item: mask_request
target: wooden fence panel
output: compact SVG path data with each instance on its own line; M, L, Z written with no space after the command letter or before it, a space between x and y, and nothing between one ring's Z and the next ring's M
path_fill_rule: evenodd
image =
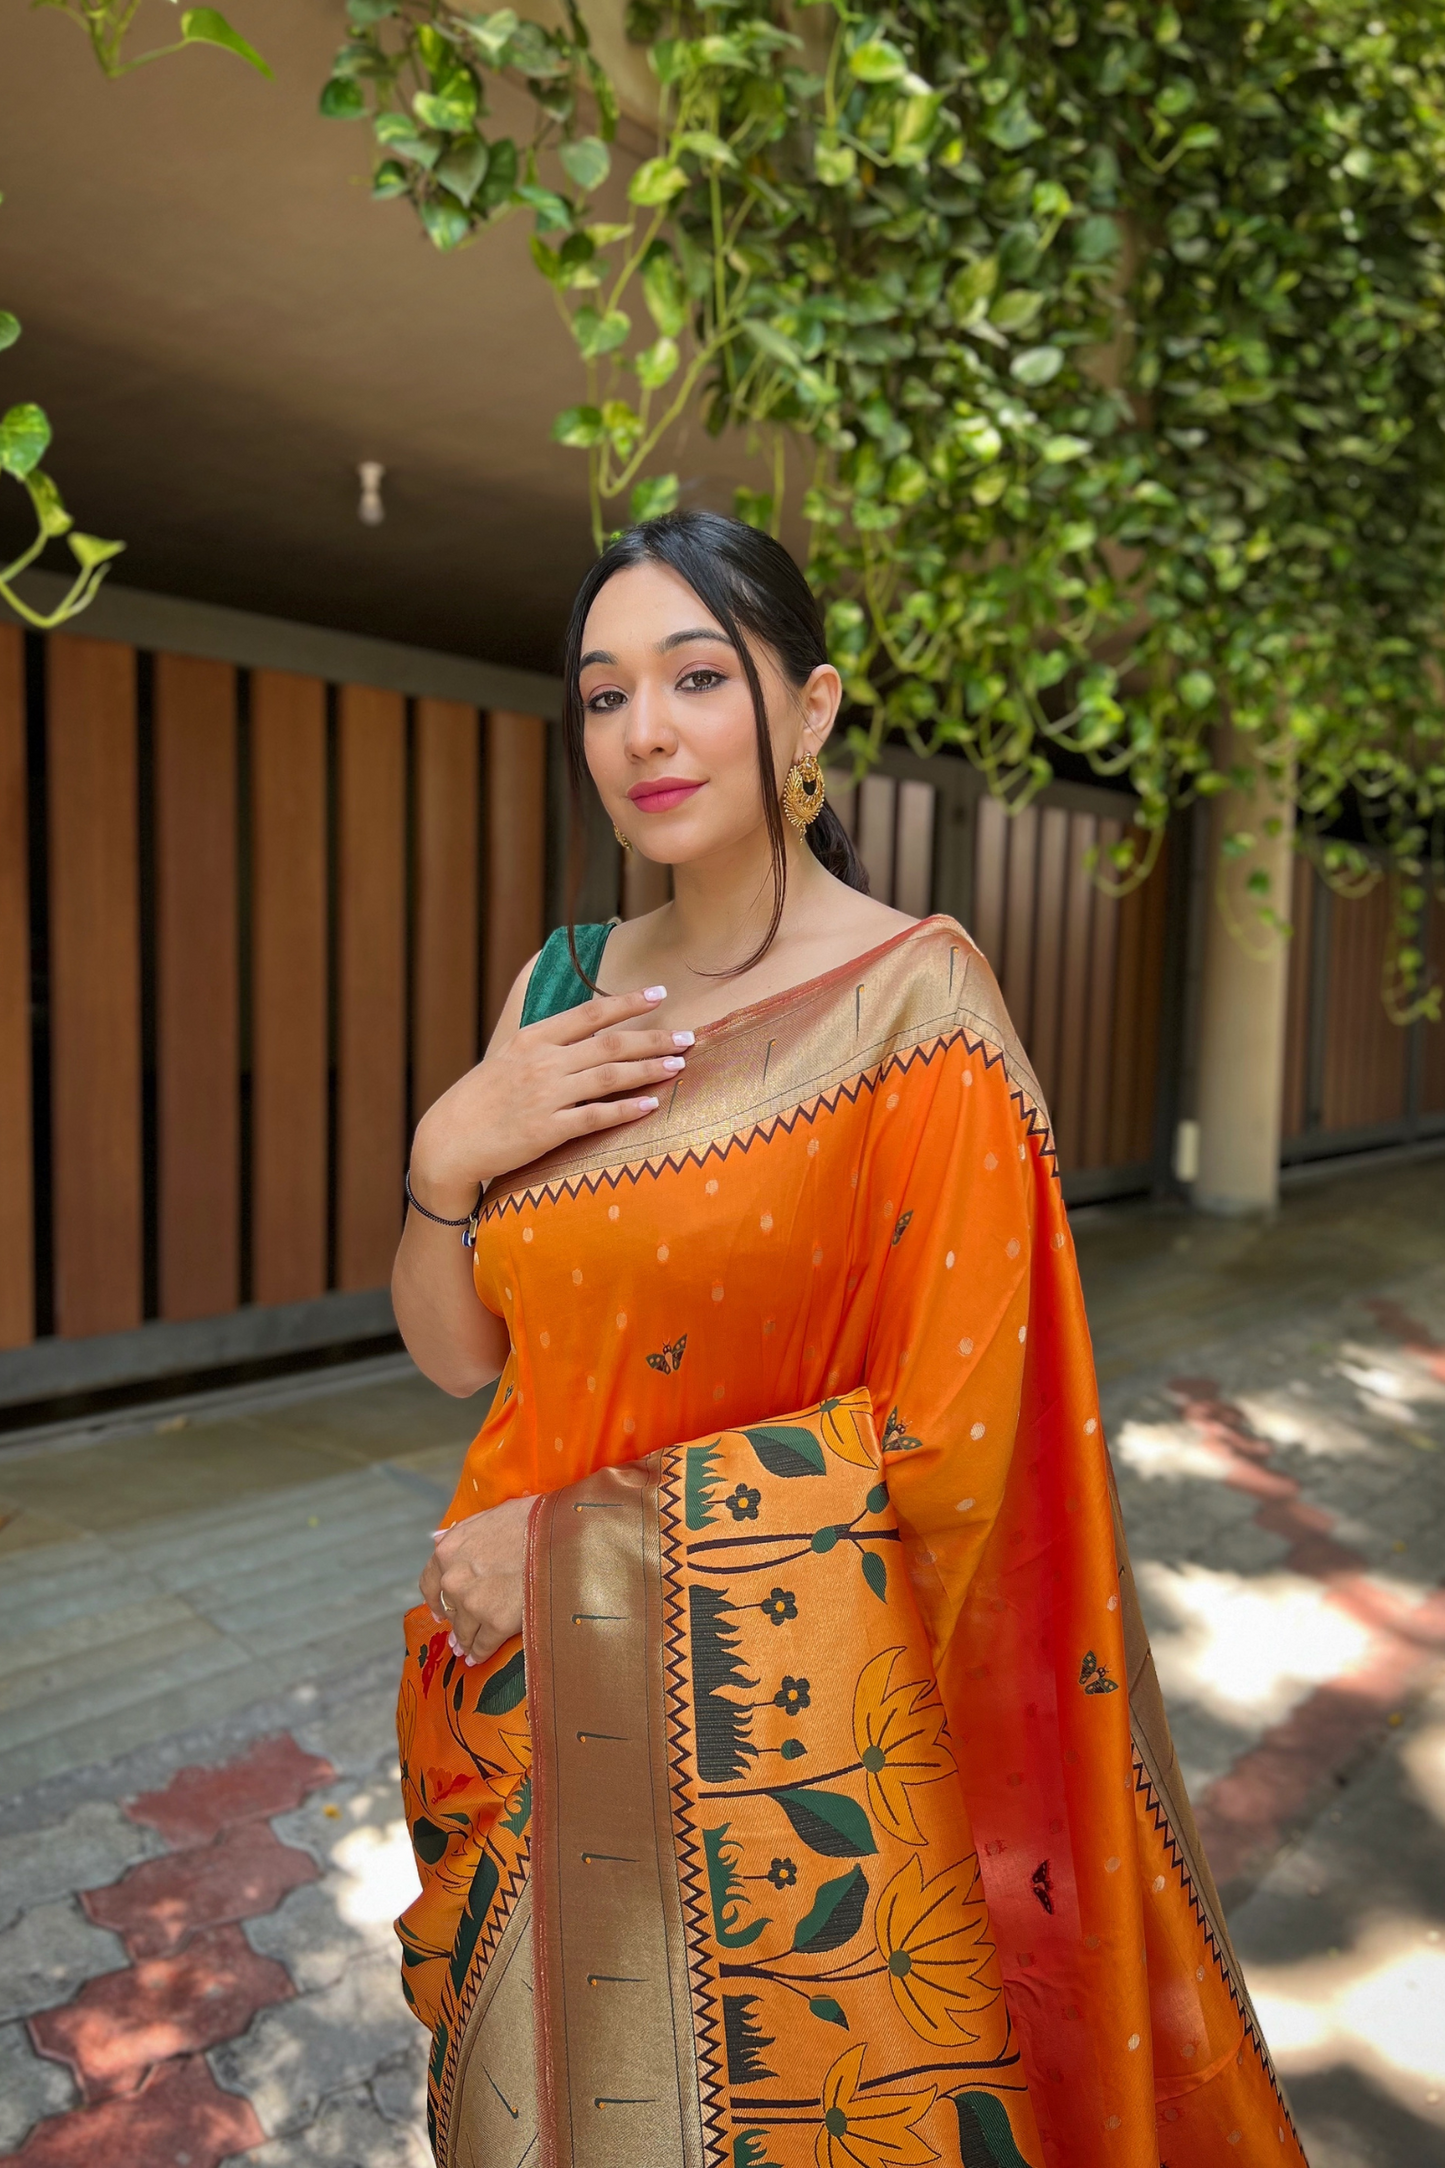
M1286 1034L1281 1129L1282 1139L1296 1137L1306 1129L1309 1113L1311 991L1314 966L1314 926L1317 876L1307 858L1296 856L1292 882L1290 950L1286 1004Z
M479 791L479 718L476 709L453 702L422 700L417 703L415 732L416 888L412 999L412 1081L410 1117L413 1125L440 1094L477 1061L479 1051L478 891Z
M252 830L252 1183L252 1296L260 1304L309 1299L325 1292L327 1276L327 965L326 694L320 680L269 671L253 675L251 710Z
M545 858L547 723L539 717L494 710L486 721L487 834L483 1039L488 1039L516 976L540 947L545 933ZM631 867L650 870L658 902L666 900L668 868L653 867L636 852L629 854Z
M1088 982L1087 1028L1084 1043L1084 1121L1077 1165L1092 1168L1108 1165L1109 1108L1113 1077L1114 992L1119 905L1095 888ZM1107 855L1119 838L1122 825L1114 819L1099 820L1096 839L1101 862L1107 863Z
M349 685L339 693L337 801L337 967L336 1283L344 1290L385 1284L399 1235L406 1142L406 720L404 699L397 694Z
M1041 809L1039 820L1037 905L1038 920L1033 1007L1030 1020L1029 1053L1047 1104L1052 1108L1057 1095L1062 986L1065 898L1067 894L1069 814L1056 806Z
M163 1319L189 1319L234 1309L240 1298L240 1096L236 698L235 671L228 663L160 654L155 661L154 722L158 1304Z
M134 650L118 643L58 634L49 640L47 781L50 837L50 998L54 1312L57 1333L69 1338L121 1330L140 1324L143 1312L143 1233L137 735Z
M1086 855L1095 840L1097 822L1091 815L1075 813L1069 816L1067 883L1064 909L1063 972L1059 1050L1059 1080L1052 1112L1060 1172L1082 1164L1085 1104L1085 1069L1092 923L1099 896L1086 865Z
M1445 1021L1438 1020L1418 1026L1422 1036L1420 1071L1420 1111L1430 1115L1445 1114ZM1429 906L1427 951L1429 956L1429 970L1435 985L1445 985L1445 904L1436 896Z
M29 900L29 858L23 637L17 626L0 627L0 1348L23 1345L33 1338L35 1328L33 1139Z
M1331 913L1331 949L1329 961L1329 1005L1320 1125L1326 1130L1371 1126L1399 1120L1406 1114L1409 1064L1409 1036L1390 1020L1381 1000L1381 971L1390 919L1389 885L1382 881L1365 897L1351 902L1335 897Z
M1032 805L1012 817L1008 824L1005 887L1005 916L1002 931L1003 958L1000 979L1005 1001L1019 1034L1027 1041L1031 1024L1034 955L1036 936L1036 883L1039 810Z
M907 780L899 783L898 796L893 901L896 908L918 919L933 911L934 861L934 834L937 793L931 784Z
M998 978L1002 976L1008 839L1008 816L999 802L987 794L978 801L976 812L972 922L968 929Z

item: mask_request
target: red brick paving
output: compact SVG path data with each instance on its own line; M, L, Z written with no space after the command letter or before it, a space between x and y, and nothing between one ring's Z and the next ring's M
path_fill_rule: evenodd
M163 2064L138 2091L44 2120L34 2127L18 2151L0 2157L8 2168L216 2168L220 2161L263 2143L265 2134L248 2099L221 2091L202 2055Z
M291 1889L318 1878L320 1870L310 1853L282 1844L265 1821L247 1821L222 1831L211 1844L140 1863L111 1886L80 1893L80 1903L93 1922L121 1934L131 1959L171 1956L181 1949L196 1930L268 1914Z
M27 2027L38 2052L71 2066L84 2097L91 2102L115 2093L134 2092L152 2066L234 2038L243 2033L258 2010L291 1997L295 1991L283 1965L256 1954L238 1927L228 1925L200 1931L178 1957L150 1959L86 1982L70 2004L30 2017Z
M250 1819L264 1818L296 1808L310 1791L334 1779L335 1771L325 1759L305 1753L288 1734L258 1741L238 1758L217 1767L190 1766L179 1770L162 1790L137 1797L124 1808L130 1819L154 1827L173 1850L205 1844L225 1826Z
M1273 1445L1255 1433L1243 1411L1220 1398L1213 1380L1186 1377L1171 1386L1196 1437L1220 1457L1228 1485L1257 1499L1253 1520L1289 1545L1282 1566L1325 1585L1328 1602L1368 1629L1371 1640L1360 1665L1315 1689L1208 1788L1196 1804L1199 1831L1217 1881L1224 1884L1274 1849L1322 1781L1349 1767L1369 1737L1436 1662L1445 1646L1445 1594L1406 1605L1369 1578L1368 1560L1333 1536L1334 1516L1303 1501L1297 1480L1273 1464ZM1407 1344L1421 1351L1438 1348L1427 1332L1391 1305L1370 1303L1380 1323Z

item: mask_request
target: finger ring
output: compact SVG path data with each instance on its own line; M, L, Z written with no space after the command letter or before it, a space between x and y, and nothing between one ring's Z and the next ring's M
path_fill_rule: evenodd
M439 1588L438 1599L445 1615L450 1618L453 1614L451 1605L444 1591Z

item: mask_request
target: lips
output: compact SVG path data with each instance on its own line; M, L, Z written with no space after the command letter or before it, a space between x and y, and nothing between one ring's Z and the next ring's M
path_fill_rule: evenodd
M676 778L661 778L653 781L640 782L628 792L629 799L639 810L650 813L662 813L682 805L703 787L702 782Z

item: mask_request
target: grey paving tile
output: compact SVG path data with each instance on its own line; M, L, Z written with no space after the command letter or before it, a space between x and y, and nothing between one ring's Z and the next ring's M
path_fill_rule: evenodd
M63 2112L75 2104L78 2096L68 2069L35 2054L23 2025L14 2022L0 2025L0 2153L18 2148L30 2129L44 2117Z
M0 1929L11 1926L22 1911L67 1896L72 1892L109 1886L136 1862L157 1856L165 1848L154 1831L131 1820L111 1801L95 1800L82 1803L60 1821L22 1833L0 1836Z
M430 2150L419 2130L390 2119L381 2112L366 2085L358 2084L323 2101L312 2120L294 2134L278 2137L233 2159L222 2168L310 2168L313 2163L328 2164L328 2168L432 2168Z
M418 2028L400 1996L395 1956L380 1950L353 1963L335 1984L260 2013L242 2038L212 2051L210 2059L221 2084L250 2098L267 2137L289 2137L309 2129L327 2096L366 2084L375 2068L414 2048Z
M118 1937L91 1924L72 1899L33 1906L0 1934L0 2025L68 2001L86 1980L121 1968L128 1960Z

